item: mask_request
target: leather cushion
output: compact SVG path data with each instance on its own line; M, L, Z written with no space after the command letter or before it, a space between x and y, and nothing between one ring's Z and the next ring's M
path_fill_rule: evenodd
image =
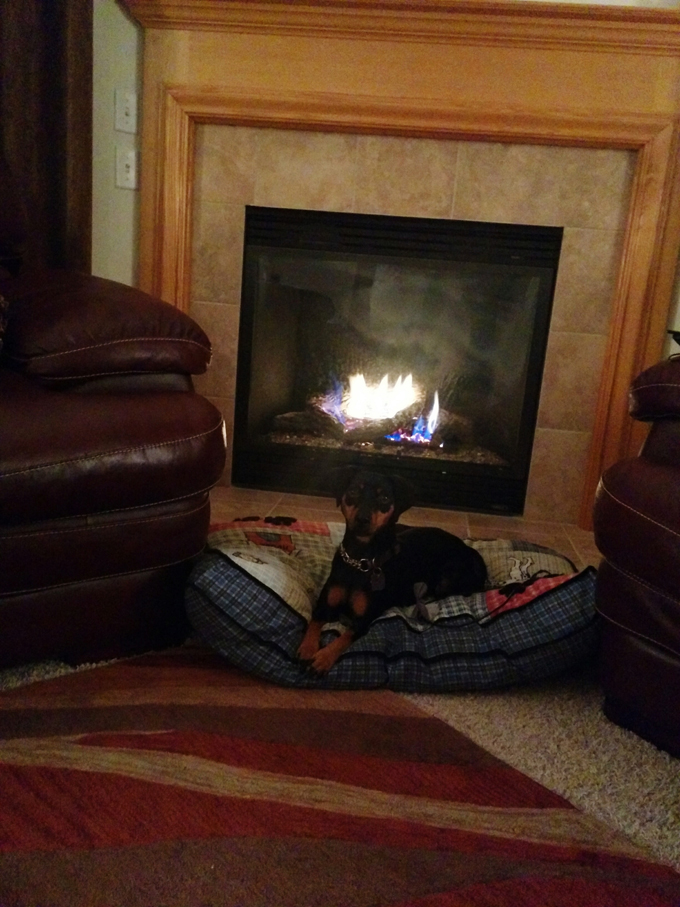
M670 595L647 583L641 581L636 576L605 561L599 567L596 585L596 606L599 613L615 627L633 634L680 657L680 601L677 595Z
M164 392L113 394L78 394L42 387L34 381L5 369L0 372L0 512L4 525L113 511L179 499L212 486L220 477L226 459L222 415L208 400L192 392Z
M646 421L669 417L680 417L680 356L674 356L649 368L636 377L632 383L629 398L629 412L636 419Z
M598 487L594 509L594 532L596 545L607 560L655 587L674 596L680 587L680 474L677 467L650 462L643 457L619 461L604 472Z
M136 508L112 514L96 514L77 518L47 521L29 526L0 527L0 560L9 567L0 572L0 603L5 595L31 593L43 588L162 567L190 559L202 550L208 530L210 510L208 492L177 502L156 506Z
M173 306L134 288L112 281L75 272L53 270L0 280L0 291L10 302L10 316L5 337L5 353L14 367L43 380L61 382L79 378L119 373L168 372L199 374L205 371L211 359L211 346L208 337L192 319Z

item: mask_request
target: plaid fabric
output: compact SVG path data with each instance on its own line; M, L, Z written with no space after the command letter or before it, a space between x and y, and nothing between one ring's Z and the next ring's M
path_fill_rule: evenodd
M598 640L598 623L594 605L595 568L560 577L560 582L518 607L490 614L483 595L447 598L435 622L424 621L418 609L392 610L373 623L368 633L353 643L324 678L309 674L295 656L307 623L303 614L250 572L251 565L214 548L206 552L192 572L185 595L188 615L199 636L234 664L258 676L286 686L351 689L384 687L407 692L446 691L495 688L556 675L593 652ZM321 642L331 640L338 630L327 626ZM305 540L291 533L300 550ZM332 539L336 531L329 529L326 539ZM530 550L524 545L507 551ZM556 552L549 552L550 557L561 558ZM536 555L547 551L537 547Z

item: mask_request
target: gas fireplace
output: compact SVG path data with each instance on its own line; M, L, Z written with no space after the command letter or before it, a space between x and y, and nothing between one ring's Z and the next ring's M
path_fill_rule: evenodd
M397 472L414 482L420 504L517 515L523 510L562 233L562 228L341 213L247 206L246 215L232 476L235 485L328 495L331 469L351 463L382 471Z

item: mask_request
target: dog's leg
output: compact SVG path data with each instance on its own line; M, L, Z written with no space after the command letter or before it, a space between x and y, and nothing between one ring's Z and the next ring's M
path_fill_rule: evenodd
M349 602L353 626L344 631L341 635L325 646L319 649L312 660L310 667L315 673L322 674L327 673L340 656L344 653L358 635L362 635L370 621L365 620L370 601L368 594L362 589L356 589L349 595Z
M319 649L320 637L323 624L322 622L313 618L308 625L307 629L298 650L298 657L301 661L308 662L312 662Z
M337 660L351 644L354 638L354 632L348 629L330 643L318 650L311 661L310 668L315 674L326 674Z
M321 632L323 624L336 618L336 614L346 599L346 590L339 586L325 586L321 593L312 613L312 618L308 626L298 650L298 658L304 662L312 662L319 649Z

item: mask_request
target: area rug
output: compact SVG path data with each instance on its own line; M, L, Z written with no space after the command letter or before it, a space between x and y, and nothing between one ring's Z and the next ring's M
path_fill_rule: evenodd
M0 694L0 904L4 907L203 907L225 905L244 907L408 907L627 907L676 907L680 902L680 876L620 835L491 755L451 727L390 691L337 691L285 689L241 673L205 648L189 646L39 682Z

